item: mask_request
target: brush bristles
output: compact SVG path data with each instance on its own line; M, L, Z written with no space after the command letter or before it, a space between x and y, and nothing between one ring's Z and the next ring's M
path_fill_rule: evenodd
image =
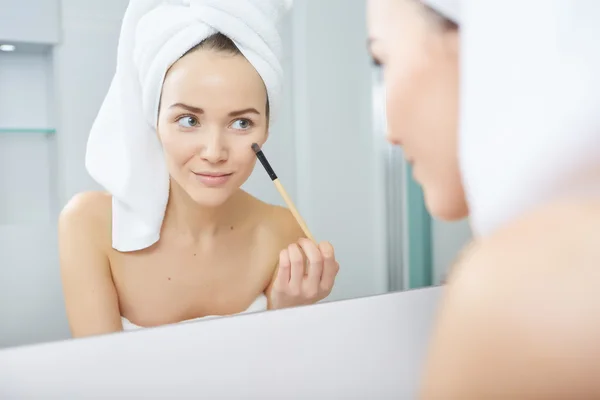
M277 176L266 158L266 157L258 145L259 144L253 143L251 147L254 151L255 152L257 157L263 166L269 176L273 181L277 179Z

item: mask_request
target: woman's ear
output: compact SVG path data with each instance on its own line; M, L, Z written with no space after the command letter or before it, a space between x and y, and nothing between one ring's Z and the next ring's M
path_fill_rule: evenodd
M267 102L266 113L266 122L265 137L265 141L269 138L270 128L270 114L269 105Z

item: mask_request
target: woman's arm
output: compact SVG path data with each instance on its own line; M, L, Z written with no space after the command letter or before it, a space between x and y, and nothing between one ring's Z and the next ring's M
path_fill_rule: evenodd
M60 265L66 309L72 336L76 338L80 337L114 332L122 330L117 293L113 282L106 250L106 237L110 238L110 225L106 226L106 222L110 223L110 199L106 200L104 194L91 192L76 195L63 210L59 219L59 243Z
M558 206L547 209L506 228L494 236L479 243L455 270L447 286L432 339L420 395L423 400L504 399L581 399L600 398L600 300L600 237L597 233L600 222L600 208Z

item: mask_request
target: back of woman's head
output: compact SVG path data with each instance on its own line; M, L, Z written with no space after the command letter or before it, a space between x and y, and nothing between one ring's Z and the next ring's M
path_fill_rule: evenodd
M456 219L469 215L475 234L488 234L504 223L542 204L562 199L600 197L599 115L597 108L600 103L600 58L594 38L600 35L596 17L600 15L600 4L593 2L554 1L546 3L542 17L537 6L527 3L448 0L369 0L369 28L371 39L371 53L384 69L387 100L388 136L390 141L403 146L405 155L413 165L415 178L422 185L429 210L434 216L445 219ZM459 95L460 99L460 136L459 132ZM510 29L506 30L506 21L510 21ZM578 29L564 29L575 25Z

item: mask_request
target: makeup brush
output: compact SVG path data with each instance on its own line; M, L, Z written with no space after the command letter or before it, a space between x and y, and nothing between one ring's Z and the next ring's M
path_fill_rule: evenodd
M260 147L257 143L253 143L251 147L255 153L258 159L261 163L290 210L299 225L303 231L307 238L316 243L316 242L292 201L266 158Z

